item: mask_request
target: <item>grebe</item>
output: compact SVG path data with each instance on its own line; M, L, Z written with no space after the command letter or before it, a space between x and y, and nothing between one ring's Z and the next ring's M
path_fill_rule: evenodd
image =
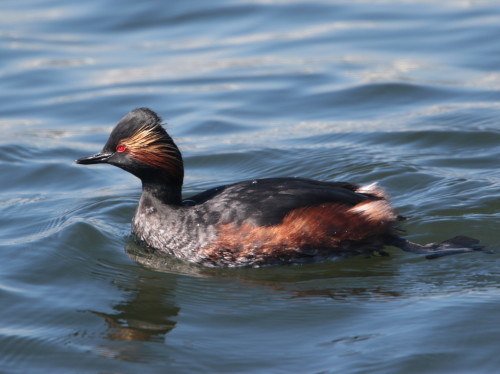
M478 240L463 236L459 236L440 243L420 245L398 237L396 226L399 218L388 202L384 193L374 185L360 186L345 182L324 182L302 178L271 178L250 180L217 187L183 200L181 196L184 172L182 156L175 143L162 126L160 117L149 108L139 108L130 112L117 123L101 153L78 159L79 164L106 163L120 167L138 177L142 183L142 193L132 223L132 234L154 250L191 262L208 266L235 267L300 263L373 252L382 252L384 246L391 245L415 253L426 254L428 258L482 250Z

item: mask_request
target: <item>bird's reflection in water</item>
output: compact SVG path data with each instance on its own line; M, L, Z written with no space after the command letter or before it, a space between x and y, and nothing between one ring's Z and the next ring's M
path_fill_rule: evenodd
M180 311L180 306L176 305L177 281L183 277L207 278L224 288L226 279L234 288L234 281L242 287L242 292L250 286L263 288L277 292L286 299L309 298L326 298L335 300L358 299L384 299L401 297L399 293L386 286L372 284L374 277L392 278L398 274L397 265L388 265L391 261L382 257L378 258L362 259L352 262L342 260L335 264L329 263L304 266L286 266L255 269L216 269L191 264L169 257L149 252L130 239L125 248L126 253L136 263L142 266L136 271L137 279L129 279L123 284L117 282L118 287L126 291L126 299L113 306L113 313L92 312L105 320L107 328L104 338L111 343L100 347L99 355L121 360L137 361L144 357L144 348L139 344L119 344L115 342L164 342L168 333L176 326L176 317Z
M170 319L178 314L179 308L174 305L166 304L162 298L163 294L159 292L156 298L152 297L151 288L145 292L140 292L145 290L138 289L136 295L131 299L118 304L113 307L115 313L110 314L98 312L92 312L103 318L108 328L106 339L112 341L163 341L165 335L175 327L176 322Z
M165 335L175 327L176 323L174 319L181 309L174 303L177 274L189 275L198 277L211 275L203 274L204 268L190 265L177 260L154 255L145 251L130 239L125 246L125 251L133 261L148 269L136 271L137 279L115 280L115 284L126 293L126 299L113 306L113 313L106 313L93 311L92 313L103 318L107 327L105 338L110 341L123 341L160 342L164 341Z
M356 259L340 259L336 262L329 262L313 264L302 266L298 265L255 268L213 268L187 263L177 259L153 252L147 252L143 247L131 241L126 248L126 252L132 260L146 268L161 273L172 274L201 278L211 278L236 280L246 284L251 284L278 291L283 291L291 298L312 297L321 296L334 299L344 299L352 297L398 297L399 293L388 289L383 286L375 286L367 280L373 277L392 277L399 274L398 266L392 263L386 254L379 256L372 255L365 257L360 256ZM352 279L356 278L357 282L351 283ZM382 262L383 266L376 266ZM312 282L316 285L311 288ZM333 283L332 279L337 279Z
M163 273L152 272L139 267L125 277L116 277L113 283L125 294L120 302L112 306L113 311L108 313L97 311L91 311L91 313L102 318L105 323L106 327L103 337L107 342L95 348L95 353L100 356L122 361L141 362L150 354L151 348L144 346L143 342L158 343L163 343L167 334L176 326L175 318L181 309L175 304L175 287L176 277ZM128 243L125 251L129 252L128 246L136 244Z

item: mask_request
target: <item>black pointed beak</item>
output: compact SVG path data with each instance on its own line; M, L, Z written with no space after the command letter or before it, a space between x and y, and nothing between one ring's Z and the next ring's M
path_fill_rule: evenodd
M106 163L108 159L112 156L112 153L107 153L101 152L96 154L89 156L81 158L75 161L78 164L89 164Z

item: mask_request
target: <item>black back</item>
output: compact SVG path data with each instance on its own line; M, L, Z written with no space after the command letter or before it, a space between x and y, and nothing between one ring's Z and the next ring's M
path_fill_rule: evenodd
M354 192L359 186L344 182L324 182L301 178L268 178L245 181L225 186L217 187L188 198L185 205L194 205L211 212L211 218L209 223L217 223L221 224L233 222L240 225L243 221L260 226L278 224L291 211L300 207L315 206L325 203L340 203L350 207L368 199L379 199L372 195Z

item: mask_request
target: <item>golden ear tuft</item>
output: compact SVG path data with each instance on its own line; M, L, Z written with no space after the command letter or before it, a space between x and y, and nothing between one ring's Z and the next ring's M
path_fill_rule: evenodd
M178 149L167 135L149 126L143 126L131 136L120 141L120 144L124 145L132 158L145 164L150 166L160 168L169 172L170 174L177 175L181 174L182 168L182 160Z
M120 143L130 148L142 148L150 146L153 143L157 142L162 138L162 134L152 128L147 126L143 126L131 136L127 138L122 140Z

